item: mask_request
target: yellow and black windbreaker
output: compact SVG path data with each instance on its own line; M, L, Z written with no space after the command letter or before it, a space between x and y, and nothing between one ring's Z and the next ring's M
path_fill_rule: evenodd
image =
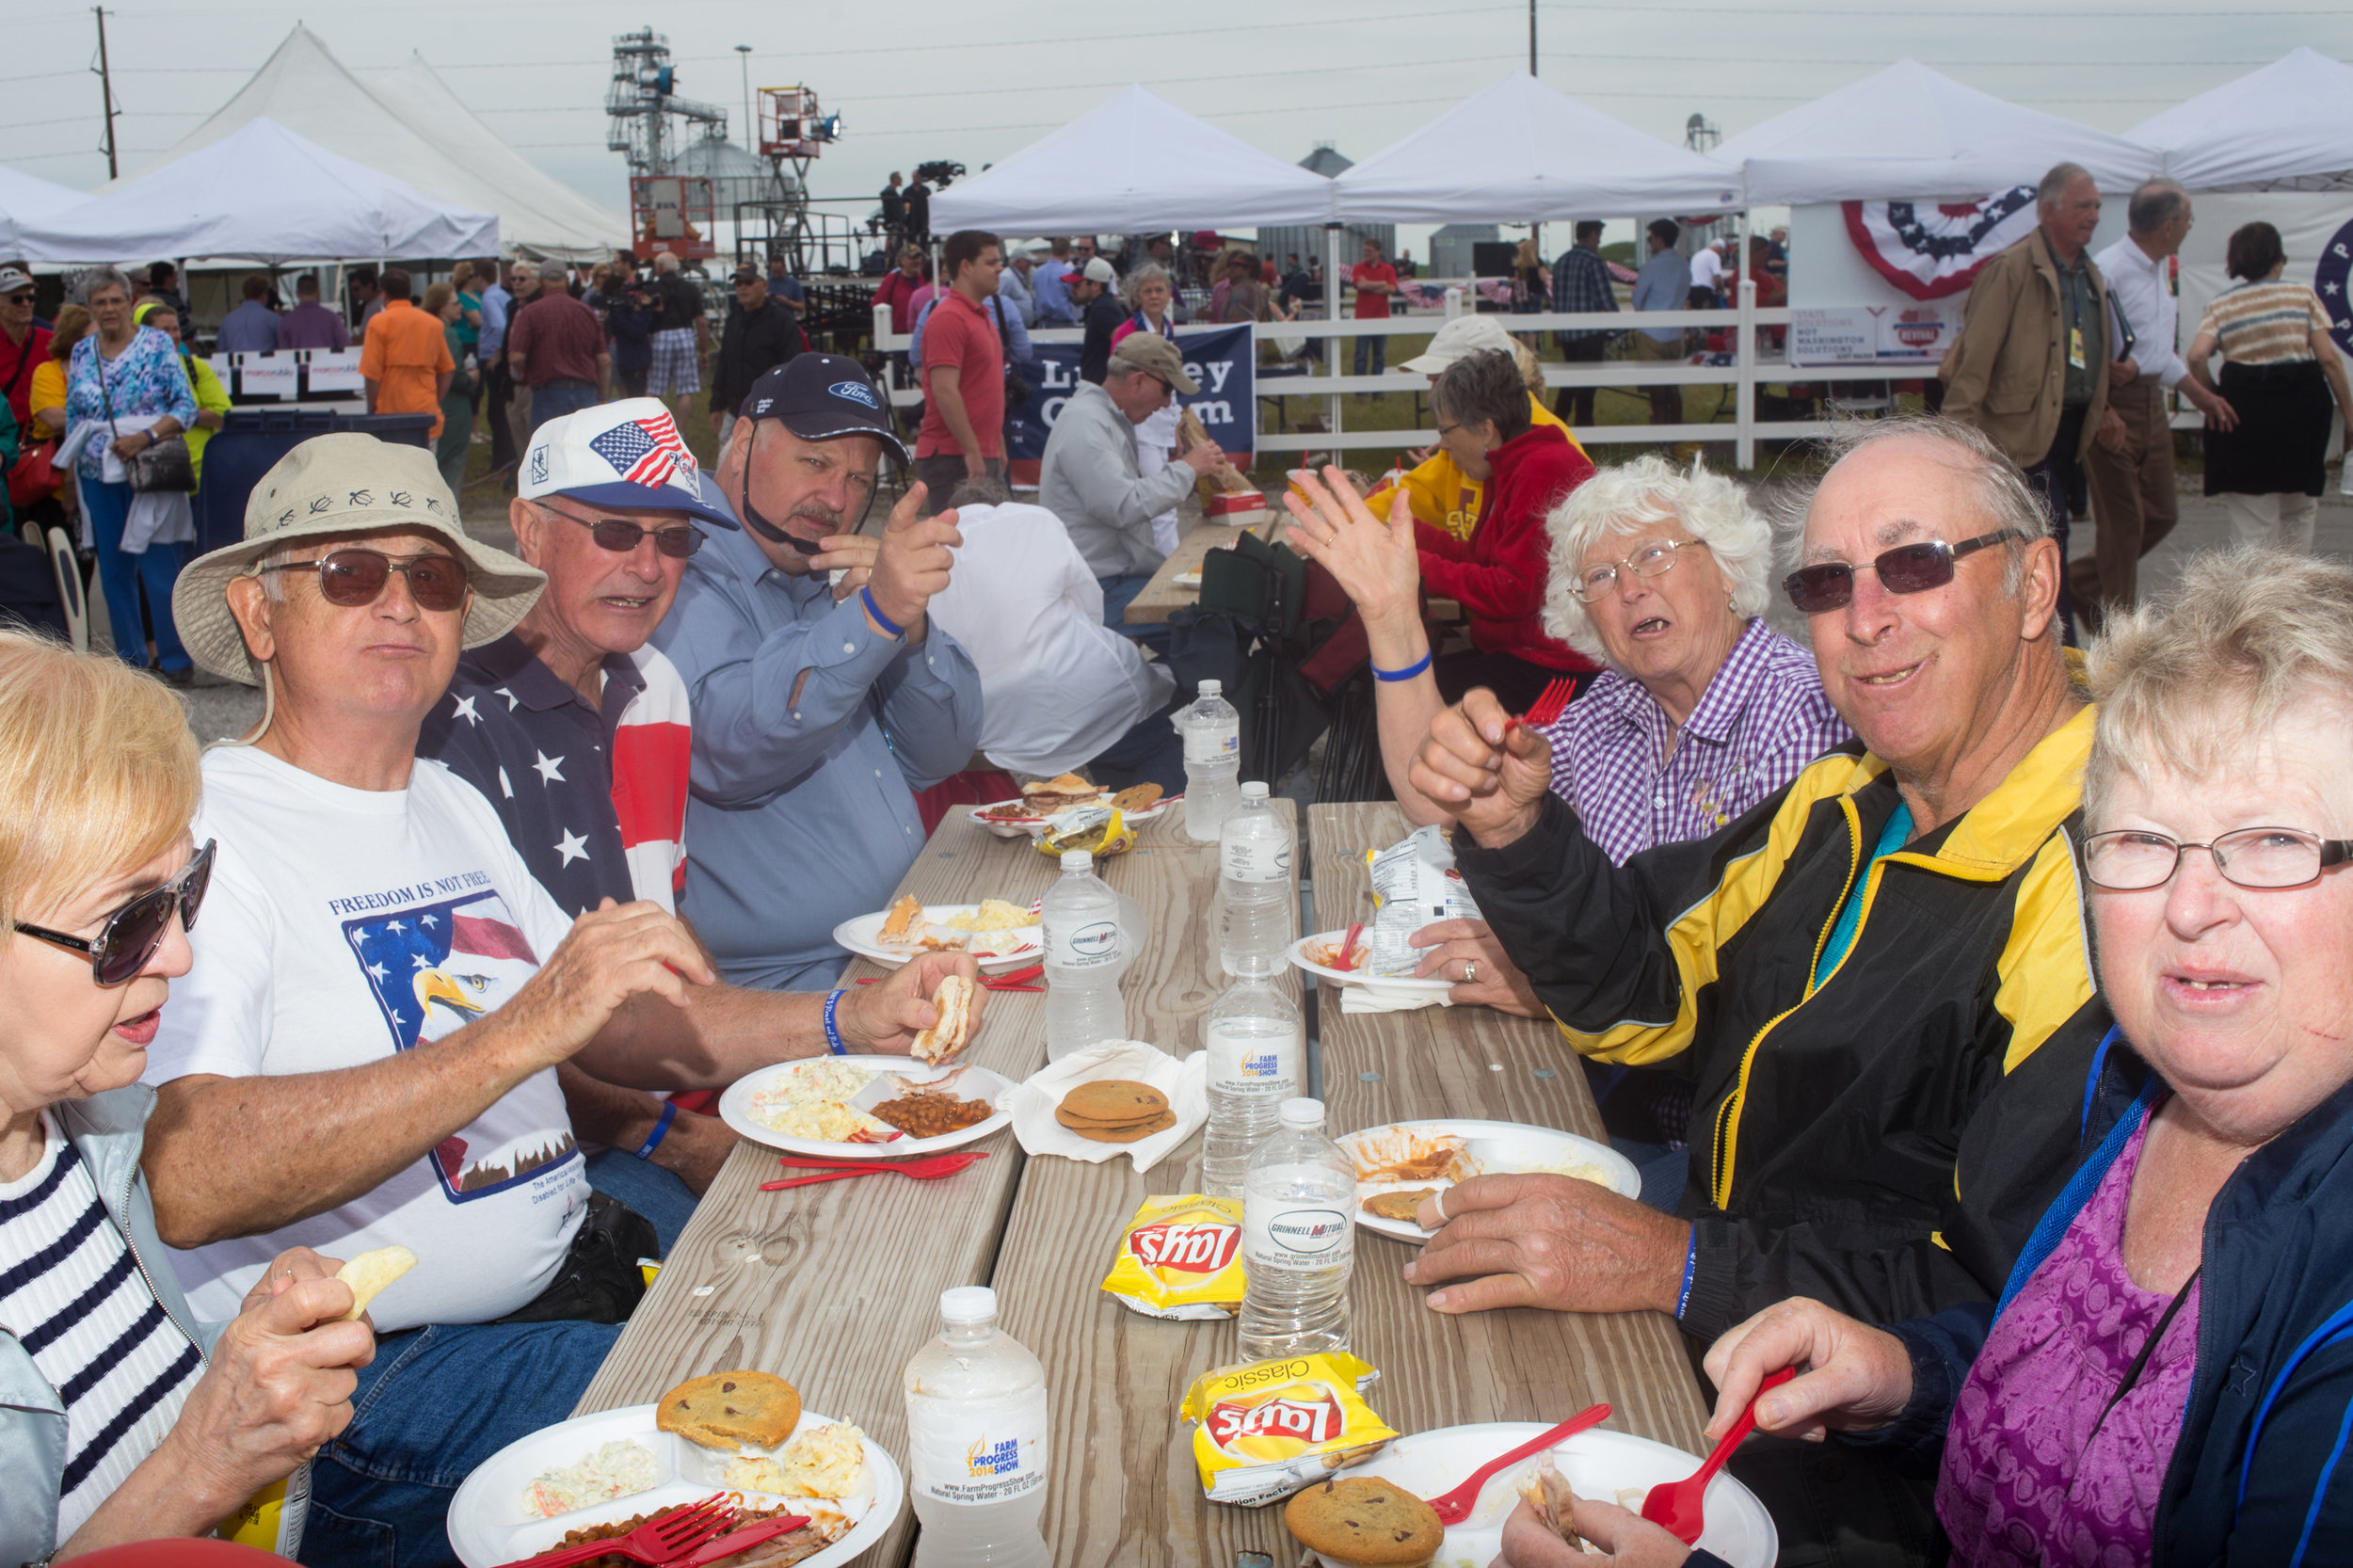
M2094 719L2088 708L2043 740L1971 811L1875 863L1868 856L1899 801L1886 763L1853 747L1832 753L1712 839L1656 847L1614 869L1556 796L1528 837L1492 853L1458 835L1458 862L1487 919L1577 1052L1604 1061L1664 1067L1691 1080L1690 1176L1682 1211L1696 1222L1696 1254L1684 1329L1705 1339L1777 1300L1809 1294L1870 1321L1924 1317L1966 1301L1995 1299L2020 1247L2072 1170L2085 1072L2109 1018L2096 989L2079 874L2080 782ZM1817 986L1813 971L1850 887L1863 904L1850 950Z

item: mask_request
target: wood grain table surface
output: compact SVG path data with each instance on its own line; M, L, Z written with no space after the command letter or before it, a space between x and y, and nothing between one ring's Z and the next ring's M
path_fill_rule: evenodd
M1173 581L1177 575L1198 571L1207 553L1213 547L1229 546L1240 534L1252 531L1264 540L1277 537L1279 525L1289 515L1283 514L1248 530L1203 520L1193 522L1126 610L1123 619L1130 625L1165 624L1175 610L1198 603L1199 585L1179 585Z

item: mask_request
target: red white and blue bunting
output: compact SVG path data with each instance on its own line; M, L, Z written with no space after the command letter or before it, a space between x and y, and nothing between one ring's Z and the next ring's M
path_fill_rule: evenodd
M1912 201L1848 201L1842 204L1850 238L1863 258L1893 285L1914 299L1929 300L1950 296L1967 289L1983 264L2035 229L2038 218L2034 186L2021 185L1973 203L1930 203Z

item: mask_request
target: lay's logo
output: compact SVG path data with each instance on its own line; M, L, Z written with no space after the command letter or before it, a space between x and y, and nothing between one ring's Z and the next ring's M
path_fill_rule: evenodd
M1342 1434L1345 1415L1337 1394L1326 1384L1293 1384L1273 1395L1221 1400L1211 1408L1207 1428L1218 1447L1257 1459L1287 1458L1307 1447L1331 1441Z
M873 409L879 409L879 405L871 386L861 381L844 379L831 385L827 390L832 395L855 401Z
M1138 1259L1147 1265L1184 1273L1212 1274L1231 1265L1238 1252L1241 1235L1239 1225L1177 1222L1157 1224L1139 1227L1130 1233L1128 1246Z

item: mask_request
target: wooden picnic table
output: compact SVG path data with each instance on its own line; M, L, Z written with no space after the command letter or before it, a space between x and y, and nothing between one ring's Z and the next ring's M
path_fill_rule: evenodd
M1277 519L1271 517L1249 530L1205 520L1195 520L1127 608L1123 618L1128 625L1164 625L1175 610L1198 603L1199 585L1181 585L1173 581L1177 576L1198 571L1209 549L1231 544L1238 535L1249 531L1269 541L1276 536Z
M1194 1376L1238 1358L1233 1323L1163 1322L1130 1311L1099 1289L1122 1228L1146 1195L1199 1191L1199 1138L1140 1176L1125 1156L1101 1164L1024 1158L1008 1131L982 1143L994 1156L941 1182L875 1176L774 1194L756 1191L776 1169L773 1152L746 1144L732 1155L578 1410L648 1401L683 1377L740 1365L791 1377L811 1409L856 1422L894 1455L906 1452L900 1368L935 1333L937 1292L955 1284L993 1284L1003 1326L1042 1359L1049 1386L1051 1471L1043 1525L1057 1567L1233 1564L1241 1551L1290 1556L1278 1508L1213 1506L1203 1497L1176 1406ZM1695 1450L1705 1413L1673 1323L1657 1313L1594 1316L1516 1310L1449 1319L1430 1312L1400 1274L1405 1245L1360 1230L1351 1295L1353 1349L1384 1372L1367 1398L1401 1432L1495 1420L1556 1420L1601 1398L1618 1407L1610 1426ZM1349 1017L1326 986L1321 1025L1323 1093L1334 1129L1439 1114L1522 1121L1602 1136L1583 1078L1550 1028L1481 1009L1452 1008ZM1145 825L1136 850L1101 864L1104 880L1144 904L1150 936L1123 984L1130 1033L1183 1056L1200 1048L1199 1016L1225 984L1209 923L1216 892L1214 847L1184 837L1180 809ZM957 812L940 824L901 887L930 903L1040 896L1056 869L1025 840L997 840ZM1343 925L1364 903L1363 850L1398 840L1406 827L1392 805L1312 807L1307 819L1320 926ZM994 993L972 1058L1012 1078L1044 1065L1043 996ZM898 1567L911 1552L912 1510L861 1563Z

